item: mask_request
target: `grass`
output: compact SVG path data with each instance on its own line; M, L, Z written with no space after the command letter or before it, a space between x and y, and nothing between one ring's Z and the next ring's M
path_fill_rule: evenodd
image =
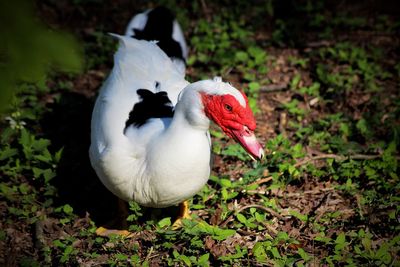
M190 200L192 220L184 220L182 229L174 231L170 227L175 215L168 210L147 210L132 202L127 224L134 237L126 239L116 236L107 238L95 236L95 228L103 222L106 211L113 211L112 203L90 167L87 158L90 111L103 74L111 69L111 55L116 45L103 33L119 27L118 19L111 17L112 24L92 25L88 17L99 18L91 1L77 1L69 10L83 9L81 23L94 31L74 31L84 40L87 62L84 73L78 75L52 74L45 85L21 84L20 91L1 120L0 157L0 209L3 215L0 220L0 263L6 265L37 266L68 266L101 264L113 266L316 266L320 265L337 266L399 266L400 237L399 156L399 77L398 52L395 47L399 25L395 17L379 15L372 22L358 14L336 14L320 4L290 7L294 14L290 20L279 14L279 4L273 1L262 7L241 3L240 8L229 9L222 3L202 5L185 3L185 13L172 2L165 3L182 16L191 49L187 79L192 80L220 75L246 91L258 122L257 134L265 145L266 159L260 163L252 162L241 147L229 140L214 126L211 131L214 143L215 162L212 175L204 188ZM383 32L390 40L386 43L373 35L367 42L359 32ZM261 15L274 25L273 29L254 21ZM123 13L123 5L119 10L127 22L131 14ZM298 30L309 31L299 40ZM60 4L53 7L56 14L64 6ZM209 10L220 9L219 14L210 15ZM306 23L296 23L304 17L310 18ZM347 38L337 38L339 32Z

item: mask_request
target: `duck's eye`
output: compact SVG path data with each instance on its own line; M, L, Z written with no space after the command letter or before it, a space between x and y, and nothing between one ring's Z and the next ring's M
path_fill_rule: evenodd
M230 104L225 104L225 106L224 106L227 111L231 112L232 110L232 106L228 105Z

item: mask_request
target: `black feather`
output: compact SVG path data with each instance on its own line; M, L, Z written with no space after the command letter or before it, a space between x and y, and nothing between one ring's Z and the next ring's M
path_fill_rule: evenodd
M126 128L131 125L133 125L138 128L144 125L149 119L154 118L162 118L173 117L174 112L172 103L168 97L167 92L163 91L158 92L154 93L149 90L145 89L138 89L137 92L141 99L141 101L135 104L132 110L129 114L129 118L126 122L125 127Z
M158 40L157 44L169 57L176 58L180 59L184 61L183 51L179 43L172 38L173 30L173 23L175 19L173 15L170 10L164 7L156 7L148 13L148 18L145 26L143 30L133 29L135 33L134 38L141 40L146 40L151 41Z

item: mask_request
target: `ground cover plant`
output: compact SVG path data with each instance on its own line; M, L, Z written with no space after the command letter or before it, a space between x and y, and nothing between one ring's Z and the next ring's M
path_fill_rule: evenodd
M257 135L265 145L266 159L258 163L253 162L239 146L230 142L216 127L210 131L214 140L214 167L209 182L190 202L192 220L184 220L182 229L172 230L170 226L174 219L174 209L156 210L142 208L135 203L129 203L128 227L132 234L129 238L96 236L95 229L117 215L116 200L102 185L91 168L88 157L91 112L96 94L112 66L112 57L117 45L107 32L122 33L132 15L156 4L149 2L75 0L71 1L40 1L35 4L37 14L50 28L68 31L81 41L85 61L84 70L79 74L54 71L47 74L45 82L22 82L18 84L18 92L1 117L0 158L0 266L91 266L100 265L123 266L400 266L400 194L399 171L400 114L399 13L395 3L388 2L384 7L376 1L339 4L334 1L217 1L166 1L156 2L172 9L183 26L190 50L187 73L189 81L219 75L246 91L258 122Z

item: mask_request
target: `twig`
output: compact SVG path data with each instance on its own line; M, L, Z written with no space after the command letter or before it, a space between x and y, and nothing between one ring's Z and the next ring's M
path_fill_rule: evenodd
M313 190L304 191L300 193L288 193L283 196L290 198L291 197L298 197L302 195L310 194L315 195L313 194L318 194L322 192L332 191L336 189L329 187L327 188L320 188Z
M258 185L271 181L273 179L272 176L268 176L268 177L263 178L256 181L248 185L251 186L256 184Z
M209 201L209 200L214 198L215 194L213 193L209 195L206 200L203 201L205 202Z
M154 255L150 256L148 260L159 257L163 254L161 253L155 253L157 254L152 254Z
M153 246L151 246L149 251L145 259L145 262L149 260L151 255L153 251Z
M253 236L255 234L252 232L247 231L240 229L237 230L237 231L239 234L248 236L251 235Z
M261 189L262 190L245 190L241 191L244 193L257 194L262 194L262 195L266 194L266 191Z
M285 112L281 112L280 114L279 125L279 130L284 137L287 137L286 127L287 125L287 114Z
M265 222L262 222L262 223L267 229L270 233L269 234L273 237L275 237L277 235L278 231L272 227L272 226ZM271 234L272 232L272 236Z
M36 242L35 243L36 247L40 249L44 247L45 244L44 231L43 232L44 225L43 221L40 221L40 220L35 223L35 232L34 230Z
M310 42L306 45L306 47L311 48L327 47L333 45L334 43L335 42L331 42L326 40L320 40L322 41Z
M233 216L232 215L230 216L224 221L220 224L218 225L221 227L222 227L226 226L229 222L233 220Z
M281 84L272 84L264 86L259 89L261 91L259 92L272 93L270 92L284 91L289 89L288 84L284 83L279 83Z
M357 154L346 156L339 155L333 154L319 154L321 155L311 157L302 161L298 162L293 166L296 167L296 168L306 164L312 161L324 159L335 159L339 161L342 161L347 159L358 160L369 160L376 159L381 157L381 155L373 155Z
M229 67L225 72L223 76L223 77L228 75L233 69L233 67Z

